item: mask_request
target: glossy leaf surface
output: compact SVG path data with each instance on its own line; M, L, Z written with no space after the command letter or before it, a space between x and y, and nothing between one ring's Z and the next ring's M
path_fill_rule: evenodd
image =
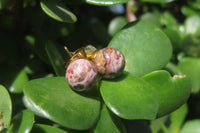
M161 70L160 71L156 71L148 74L143 77L143 79L150 83L156 90L158 92L160 99L159 108L157 116L160 117L172 112L173 111L175 110L186 102L190 95L190 85L188 80L185 75L176 75L173 77L171 77L169 73L167 71Z
M119 79L107 81L103 81L100 90L102 96L104 101L111 111L120 117L127 119L154 119L156 116L158 108L158 103L159 101L157 93L155 89L143 80L134 76L130 74L125 74Z
M102 6L107 6L119 4L125 3L129 1L130 0L86 0L87 3L90 4Z
M107 109L106 105L103 105L103 108L102 108L99 120L94 130L94 133L126 133L125 127L124 126L120 119L115 115Z
M51 65L52 65L57 76L63 76L65 75L64 62L63 58L62 58L60 53L56 47L53 43L49 41L48 43L47 41L46 48L47 54L51 63Z
M15 93L22 93L23 91L23 85L29 80L27 75L25 71L24 70L20 70L20 71L17 72L19 73L15 73L15 77L13 77L13 80L11 84L10 85L10 89L9 87L10 92Z
M4 86L0 85L0 117L1 115L0 119L1 117L0 121L3 122L4 127L7 128L10 124L12 112L12 104L10 96L8 92Z
M160 69L161 68L165 65L166 65L169 60L171 57L172 53L172 49L171 44L169 40L165 34L157 27L151 23L147 21L143 20L126 25L120 32L117 33L111 41L108 46L110 47L114 47L118 49L124 54L126 62L125 70L132 74L136 76L142 76L154 70Z
M32 128L31 133L68 133L68 132L55 127L47 125L41 124L36 124L33 126L33 130Z
M28 110L25 110L15 116L13 122L13 123L10 127L8 131L10 133L29 133L31 131L34 121L34 115L32 111Z
M197 93L200 89L200 81L199 83L200 79L200 60L199 58L195 58L189 57L187 58L183 58L183 59L179 61L178 67L182 73L187 75L190 80L190 81L192 85L192 93Z
M97 97L96 95L90 93L84 94L80 94L73 91L70 88L67 83L66 79L63 77L52 77L50 78L43 78L30 81L26 84L24 91L25 97L25 102L26 106L30 109L36 114L51 120L63 126L74 129L79 129L81 130L91 128L97 120L100 112L100 102Z
M77 21L77 19L75 15L70 11L67 8L64 3L60 0L42 0L40 3L42 10L48 15L54 19L59 21L64 22L73 23Z

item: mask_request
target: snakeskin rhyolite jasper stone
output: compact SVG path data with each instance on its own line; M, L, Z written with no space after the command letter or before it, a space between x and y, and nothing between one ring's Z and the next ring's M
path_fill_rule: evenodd
M99 73L103 75L104 79L105 78L111 79L114 78L118 76L123 72L125 65L125 59L123 55L120 51L115 48L109 47L111 48L104 48L98 51L95 56L94 59L94 61L97 67Z
M98 80L98 73L96 65L93 62L83 58L79 58L72 61L67 68L66 73L66 78L71 88L77 91L83 91L88 90L94 87L96 84Z

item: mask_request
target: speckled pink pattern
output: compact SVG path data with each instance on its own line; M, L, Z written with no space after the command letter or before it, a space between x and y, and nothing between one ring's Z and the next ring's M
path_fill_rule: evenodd
M99 73L103 75L104 78L114 78L121 74L123 72L125 64L125 59L122 53L118 50L114 48L105 48L100 50L99 50L96 55L94 59L94 61L97 67Z
M89 89L93 87L96 83L98 79L98 74L97 69L94 63L88 60L83 58L79 58L72 61L69 65L66 71L66 78L68 82L68 83L71 87L77 91L81 91Z

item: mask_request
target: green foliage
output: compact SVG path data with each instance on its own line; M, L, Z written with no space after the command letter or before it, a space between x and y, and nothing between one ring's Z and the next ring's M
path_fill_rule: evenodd
M16 1L12 0L0 0L0 87L0 132L5 133L29 132L34 133L136 133L195 133L199 131L200 117L199 112L200 94L200 0L195 0L189 1L185 0L181 1L175 0L139 0L137 1L125 0L20 0ZM90 44L99 49L106 47L114 47L120 50L125 57L126 66L123 74L115 79L109 80L101 79L93 90L85 92L77 92L72 90L67 83L65 76L66 71L64 64L70 57L64 49L66 45L71 53L80 48ZM133 23L128 20L133 16L137 18Z

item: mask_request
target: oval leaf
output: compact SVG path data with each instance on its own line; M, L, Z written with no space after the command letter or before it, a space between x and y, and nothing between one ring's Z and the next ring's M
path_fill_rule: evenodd
M86 0L87 3L90 4L102 6L107 6L119 4L125 3L131 0Z
M1 126L2 122L5 128L6 128L10 125L12 110L12 103L10 97L10 96L7 90L4 86L0 85L0 128Z
M117 117L111 112L107 109L106 105L103 105L103 109L102 107L100 118L94 130L94 133L126 133L125 127L124 126L120 119Z
M160 99L159 108L157 116L160 117L170 113L175 110L186 102L190 95L190 85L188 80L185 75L176 75L173 77L171 77L169 73L167 71L161 70L160 71L156 71L148 74L143 77L143 79L144 79L148 82L155 88L159 95Z
M96 121L97 121L100 111L100 102L97 97L90 93L84 94L81 95L71 90L67 83L66 79L63 77L53 77L49 78L44 78L33 80L29 82L25 85L24 93L26 98L25 97L25 102L26 106L38 115L49 119L59 124L69 128L82 130L91 128Z
M120 32L117 33L111 41L108 46L110 47L114 47L118 49L124 54L126 61L126 65L125 70L132 74L136 76L142 76L154 70L160 69L161 68L165 65L166 65L170 58L172 54L172 47L170 42L166 35L158 28L150 22L143 20L126 25Z
M65 4L60 0L42 0L40 3L42 10L48 15L54 19L59 21L64 22L73 23L77 21L77 19L75 15L65 7Z
M16 93L22 93L23 91L23 85L29 80L27 75L25 71L23 70L21 70L16 73L14 74L16 74L15 77L14 77L9 89L11 91L9 92Z
M155 119L158 108L158 102L159 102L157 93L154 88L147 83L145 81L130 74L124 74L121 80L103 81L100 90L102 96L104 101L109 108L114 113L120 117L127 119Z
M55 127L47 125L41 124L36 124L33 126L33 130L32 128L31 132L36 133L68 133L68 132Z
M14 117L13 123L10 127L8 131L10 133L29 133L31 131L34 121L34 115L32 111L28 110L24 110L24 111L18 114Z

